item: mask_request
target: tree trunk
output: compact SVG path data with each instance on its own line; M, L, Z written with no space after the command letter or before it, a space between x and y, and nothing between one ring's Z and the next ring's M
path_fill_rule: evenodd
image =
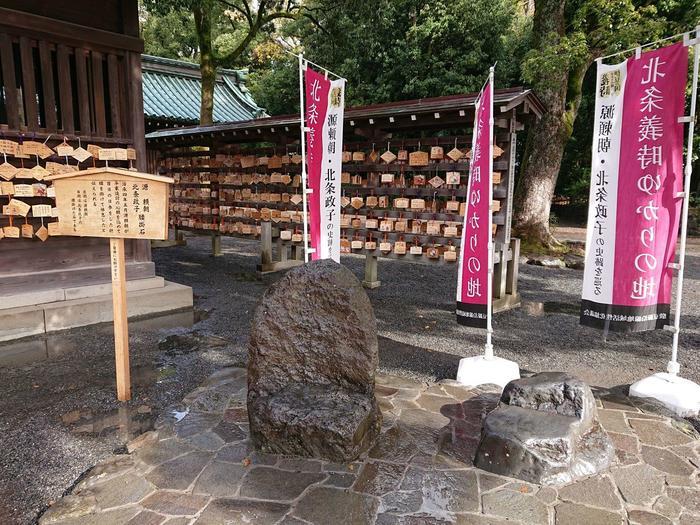
M545 113L530 129L526 143L515 197L514 230L522 239L530 244L549 247L556 243L549 230L550 208L565 147L570 136L580 100L580 84L584 78L570 78L568 69L541 75L534 83L533 88L545 107ZM556 44L558 39L565 36L565 21L564 2L557 0L536 0L533 27L533 50L542 52L549 46ZM567 105L567 93L574 90L574 102ZM579 82L577 94L573 88L577 81Z
M216 79L216 65L213 53L212 38L212 24L211 20L213 5L213 0L203 0L195 6L193 10L200 52L201 94L200 117L200 125L209 125L213 123L214 96L214 91Z

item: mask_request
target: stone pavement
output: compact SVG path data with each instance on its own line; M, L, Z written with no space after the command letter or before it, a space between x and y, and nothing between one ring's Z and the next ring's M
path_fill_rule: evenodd
M71 494L56 502L40 519L40 524L91 525L279 524L283 525L326 524L426 525L437 524L499 524L503 523L601 525L627 523L700 525L700 437L687 422L675 418L642 400L632 400L609 391L597 391L600 421L615 442L617 461L611 471L560 488L541 487L474 469L472 461L478 441L482 417L496 406L499 395L492 389L467 390L450 381L429 385L393 376L377 377L377 395L385 418L379 442L361 462L345 465L313 460L257 454L249 444L246 405L246 378L244 369L223 369L184 399L182 405L157 422L156 429L129 443L129 454L117 455L93 468L76 486Z

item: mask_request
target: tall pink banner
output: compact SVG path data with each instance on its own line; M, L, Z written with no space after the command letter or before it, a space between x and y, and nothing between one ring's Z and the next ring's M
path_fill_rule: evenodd
M490 288L489 269L491 265L491 221L492 184L493 88L492 81L489 81L482 91L476 105L466 209L462 233L459 262L456 312L458 323L472 327L487 328Z
M312 255L313 260L330 258L340 262L340 232L341 166L343 137L344 99L345 79L330 80L307 66L305 74L305 121L309 129L306 135L308 187L312 190L308 197L310 246L313 250Z
M683 123L678 121L684 114L689 49L681 42L631 58L616 66L599 65L588 230L588 236L581 315L581 324L618 331L640 331L660 328L669 323L673 269L682 203L679 193L683 191Z

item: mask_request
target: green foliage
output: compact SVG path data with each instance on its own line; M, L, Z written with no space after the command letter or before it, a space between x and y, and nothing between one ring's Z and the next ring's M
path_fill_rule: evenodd
M489 66L498 61L496 77L499 86L513 85L519 81L519 60L526 49L529 36L529 21L519 10L519 2L514 0L381 0L374 2L351 0L335 2L317 0L306 7L315 20L303 18L284 27L284 32L298 37L300 48L310 60L321 64L348 79L347 105L368 104L415 98L439 96L477 91L483 83ZM297 96L282 98L298 90L298 77L290 71L296 64L287 58L262 64L253 73L252 91L256 98L272 112L289 113Z
M145 53L157 56L194 62L198 60L198 49L197 37L191 12L178 10L161 15L154 13L144 12L141 26L142 36L145 46Z

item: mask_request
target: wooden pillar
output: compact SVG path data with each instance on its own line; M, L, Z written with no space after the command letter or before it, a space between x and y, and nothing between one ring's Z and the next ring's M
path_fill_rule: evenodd
M272 246L272 227L270 221L261 221L261 234L260 241L261 249L260 254L263 271L272 265L273 261Z
M505 297L506 293L506 259L507 251L505 245L498 243L496 245L498 250L494 255L494 260L497 253L498 255L498 262L494 264L492 295L493 299L499 299Z
M378 260L376 255L372 253L367 253L365 256L365 274L362 283L365 288L372 289L378 288L382 283L378 280Z
M212 242L212 251L211 256L216 257L222 255L221 248L221 237L219 233L213 233L211 238Z
M516 238L512 238L510 242L510 250L512 254L512 259L507 263L506 284L506 293L510 295L517 295L518 291L519 263L520 239Z
M118 401L127 401L131 399L131 392L129 358L128 324L127 307L125 260L124 239L112 239L110 241L110 252L112 287L115 351L115 360L117 391Z
M509 135L510 141L508 149L508 169L507 192L507 197L505 203L505 221L503 242L507 245L510 243L512 222L515 172L516 157L517 139L517 128L516 109L513 109L509 123Z

